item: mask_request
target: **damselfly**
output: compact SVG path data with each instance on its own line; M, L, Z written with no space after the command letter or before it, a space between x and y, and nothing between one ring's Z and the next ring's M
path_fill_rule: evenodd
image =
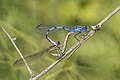
M79 40L76 36L80 34L81 36L82 34L82 33L90 31L89 30L88 26L80 27L82 26L75 26L71 28L69 28L61 26L56 26L51 28L50 28L46 30L46 39L55 46L57 46L57 43L54 41L49 37L48 36L49 32L52 31L59 29L61 29L65 31L68 31L68 33L76 33L74 36L75 39L78 40ZM67 44L68 36L71 34L68 34L65 39L64 41L64 45L62 49L62 52L64 52ZM47 28L47 27L41 24L39 24L39 26L38 24L36 28L40 30Z
M82 27L80 26L74 26L73 28L69 28L61 26L57 26L47 29L46 33L46 37L49 42L56 46L57 45L56 42L55 42L51 39L48 37L49 32L57 29L61 29L66 31L76 33L74 36L76 40L77 39L78 40L76 36L79 34L86 32L90 31L89 30L87 26ZM36 28L40 30L43 29L48 28L46 27L45 27L41 24L39 24L39 26L38 24Z
M37 59L45 53L47 52L51 53L51 55L55 56L59 56L65 51L67 44L68 39L71 34L76 33L75 36L74 34L75 39L79 40L75 37L79 34L81 34L90 30L88 28L87 26L82 27L78 26L72 27L74 28L69 28L61 26L55 26L57 27L53 27L46 30L46 37L49 42L53 44L53 46L51 46L48 48L38 52L34 54L30 55L26 57L25 56L25 61L26 59L27 63L29 63L36 60ZM61 50L61 44L59 40L57 43L53 41L53 40L48 37L49 32L54 30L58 30L56 29L61 29L67 31L68 31L68 33L64 41L64 44ZM19 65L23 64L23 60L21 59L16 60L13 64L14 65L17 66L15 65ZM42 26L41 24L37 26L37 29L42 30L48 28L44 26ZM54 54L54 50L55 51L59 52L56 54Z

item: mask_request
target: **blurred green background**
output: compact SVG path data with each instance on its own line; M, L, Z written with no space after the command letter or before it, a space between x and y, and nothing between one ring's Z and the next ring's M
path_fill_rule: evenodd
M16 37L17 38L16 43L18 47L25 57L26 56L32 54L47 47L51 45L42 34L38 34L35 28L36 25L41 24L51 25L72 26L79 25L83 26L86 25L90 26L95 25L99 22L113 10L118 6L120 6L120 0L0 0L0 25L4 25L3 26L12 37ZM120 12L119 12L114 16L109 20L109 21L104 24L101 30L97 33L89 40L75 52L75 54L68 60L65 59L48 73L39 80L120 80ZM20 58L17 52L6 35L0 27L0 80L28 80L29 76L29 74L26 68L24 67L17 67L12 65L15 60ZM49 55L51 54L46 54L43 56L38 60L32 64L30 66L35 74L37 74L41 71L56 59L55 57L51 56ZM50 34L51 38L57 41L59 40L63 41L66 34L65 32L58 32L54 34ZM72 37L74 36L71 36L68 47L72 46L77 41Z

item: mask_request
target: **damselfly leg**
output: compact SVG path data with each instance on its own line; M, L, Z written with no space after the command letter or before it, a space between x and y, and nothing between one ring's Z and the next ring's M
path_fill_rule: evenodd
M62 52L61 54L62 49L61 48L62 46L59 40L56 46L54 45L53 44L54 48L55 49L52 49L48 52L53 56L61 56ZM57 51L57 53L54 52Z

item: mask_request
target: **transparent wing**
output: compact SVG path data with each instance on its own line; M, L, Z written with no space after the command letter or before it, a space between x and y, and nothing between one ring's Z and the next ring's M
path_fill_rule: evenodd
M35 53L26 57L25 58L26 62L29 64L36 60L45 53L46 53L51 49L48 48L43 50L42 50ZM20 59L16 60L13 64L15 66L20 66L24 65L24 63L22 59Z
M38 34L43 35L45 35L46 32L50 27L40 24L39 24L35 26L35 30Z
M60 52L58 52L59 50L60 49L55 47L57 46L50 46L50 47L37 52L33 54L26 57L25 58L26 62L29 64L37 60L38 59L44 54L50 52L48 53L52 53L55 54ZM22 57L21 59L16 60L13 64L13 66L19 66L17 67L22 66L24 65L24 63Z

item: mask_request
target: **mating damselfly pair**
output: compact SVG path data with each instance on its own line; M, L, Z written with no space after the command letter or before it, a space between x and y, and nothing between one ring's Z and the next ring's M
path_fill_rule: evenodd
M39 51L34 54L30 55L26 57L25 58L27 62L30 62L36 59L37 59L45 53L48 52L53 56L62 56L60 55L64 54L67 44L67 42L69 38L70 35L74 33L75 33L74 37L76 40L80 40L75 36L80 35L80 36L84 34L82 33L85 33L89 31L88 27L86 26L83 27L79 26L75 26L71 28L69 28L61 26L57 26L50 28L47 29L48 28L47 27L41 24L40 24L35 27L39 30L41 30L46 29L46 38L46 39L53 45L43 50ZM63 46L62 46L60 41L55 42L55 41L52 40L49 36L49 32L56 30L59 30L60 29L64 31L67 31L69 33L65 36L67 37L65 38ZM23 63L22 59L20 59L16 60L13 64L14 65L18 65ZM57 51L57 54L54 53L54 51Z

